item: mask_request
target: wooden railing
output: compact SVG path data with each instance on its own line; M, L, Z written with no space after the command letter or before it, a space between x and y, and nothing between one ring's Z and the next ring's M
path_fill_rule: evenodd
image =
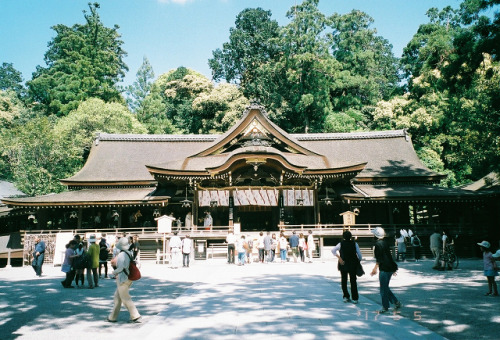
M316 235L326 235L341 236L344 231L349 230L355 236L372 236L371 231L375 228L383 225L379 224L358 224L354 225L334 224L302 224L298 225L280 225L280 230L288 234L294 231L306 234L310 229Z

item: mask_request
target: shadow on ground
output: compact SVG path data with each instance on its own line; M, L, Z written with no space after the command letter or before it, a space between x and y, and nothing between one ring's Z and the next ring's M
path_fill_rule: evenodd
M463 261L458 269L444 272L430 270L431 262L409 263L404 263L399 266L418 275L418 282L407 284L403 286L395 285L397 277L391 283L392 291L405 305L401 310L401 315L418 323L451 340L474 339L497 339L500 320L498 313L500 302L500 298L483 296L487 289L487 281L479 269L482 264L477 261ZM360 290L362 295L380 304L379 286L360 280Z
M79 330L76 335L80 334L92 337L91 332L106 334L111 324L104 322L112 309L113 303L113 296L116 286L115 281L110 279L100 280L100 287L92 289L64 289L61 285L60 278L21 280L16 282L0 280L0 302L1 306L0 319L1 339L14 339L22 335L28 335L35 331L39 335L68 329L70 333L76 326ZM172 282L144 278L133 284L131 291L132 298L142 316L152 316L157 314L193 284L192 283ZM128 322L129 315L123 306L118 321ZM54 339L60 338L55 335Z
M160 328L156 334L153 329L147 338L158 338L161 332L170 334L169 339L229 339L266 338L332 339L336 338L347 339L428 339L434 337L427 329L419 328L416 332L414 327L405 327L410 322L398 315L377 315L379 306L365 300L358 305L343 303L341 293L333 282L322 275L302 275L298 274L286 275L274 274L259 278L252 277L239 280L230 284L208 285L198 284L189 289L182 298L170 305L166 311L160 314L156 321Z

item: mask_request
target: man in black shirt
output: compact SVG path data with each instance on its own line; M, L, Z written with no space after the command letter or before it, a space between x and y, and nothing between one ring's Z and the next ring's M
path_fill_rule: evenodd
M378 227L372 230L372 232L377 240L375 244L374 254L376 259L376 263L371 273L371 276L377 275L377 269L379 272L380 293L382 300L382 308L378 313L386 313L389 308L389 303L394 303L394 309L399 309L402 305L401 303L392 292L389 287L389 283L392 275L396 276L397 274L398 267L392 257L388 244L384 241L385 233L384 228Z

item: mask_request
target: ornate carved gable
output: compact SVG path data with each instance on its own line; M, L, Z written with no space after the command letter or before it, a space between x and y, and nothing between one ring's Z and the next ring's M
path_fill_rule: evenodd
M256 105L252 105L247 110L240 121L231 129L218 139L212 146L201 152L190 157L195 157L215 155L232 152L240 148L249 147L271 147L281 152L306 155L317 155L316 153L300 145L296 140L274 124L269 120L263 107Z

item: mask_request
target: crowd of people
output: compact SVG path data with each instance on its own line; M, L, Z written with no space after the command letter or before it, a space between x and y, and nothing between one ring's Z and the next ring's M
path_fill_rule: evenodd
M130 321L140 323L141 317L130 297L129 290L132 283L128 278L127 270L131 261L136 261L140 251L140 247L137 236L119 236L111 246L103 234L98 244L96 236L91 234L85 243L78 234L66 246L65 257L61 269L67 276L61 283L64 288L85 288L85 271L87 278L87 288L99 287L99 279L109 277L116 280L117 287L114 297L114 307L106 321L116 322L122 303L130 311ZM311 229L307 235L293 231L288 237L283 233L260 232L256 238L243 235L236 236L231 229L226 236L227 250L227 263L241 266L255 262L266 263L281 262L312 262L316 244ZM382 307L379 313L388 313L391 303L396 311L403 305L389 287L391 278L399 273L397 261L406 261L406 243L413 247L415 261L419 261L422 244L416 232L408 234L402 230L395 239L397 251L395 257L391 252L391 243L383 228L377 227L371 231L374 237L374 254L375 264L370 274L373 276L378 274ZM332 248L332 254L337 257L344 302L358 303L359 295L357 284L357 277L362 276L364 272L361 263L363 259L359 245L353 239L350 231L344 231L342 241ZM169 241L172 268L189 267L191 254L194 248L189 234L181 239L175 230ZM485 296L499 296L495 278L498 274L497 262L500 258L500 250L492 254L490 242L482 241L478 245L483 253L484 274L488 282L488 291ZM433 269L443 270L447 264L442 261L442 256L453 243L453 238L445 229L440 233L436 231L429 237L430 249L435 258ZM37 275L41 275L45 243L36 238L32 264ZM111 257L112 269L108 276L108 261Z
M250 236L240 235L238 238L231 229L226 238L227 250L227 263L240 265L250 264L254 262L267 263L279 262L282 263L290 262L292 258L294 263L301 262L307 262L312 263L313 254L316 249L316 245L311 231L310 230L307 237L301 232L298 236L294 230L288 239L282 231L277 237L276 233L266 232L260 232L256 239L252 239ZM291 250L292 257L288 257ZM256 253L257 257L253 258Z
M107 319L108 322L116 322L122 305L123 305L129 310L131 322L141 322L141 316L132 301L129 292L132 282L128 277L128 272L130 261L136 261L140 251L138 236L117 236L115 242L112 247L106 240L106 235L102 235L99 244L95 235L90 235L86 243L79 235L75 235L73 239L66 245L65 257L60 270L65 273L66 277L61 283L64 288L86 288L93 289L99 286L99 279L103 278L108 278L108 261L111 256L112 273L110 273L109 278L115 279L117 287L114 296L114 305L110 314ZM85 286L85 270L87 277L87 286Z
M75 235L73 239L66 245L65 257L61 267L62 271L66 273L66 279L62 282L63 288L85 288L92 289L99 286L99 279L116 278L113 273L108 276L108 261L117 257L119 253L123 250L118 247L119 241L122 239L127 241L128 245L127 249L131 254L134 261L137 260L140 249L138 238L136 235L132 236L116 236L116 242L112 245L106 240L106 236L104 233L97 244L96 235L90 235L87 240L83 240L80 235ZM87 287L85 284L85 273L87 277ZM75 286L72 285L74 280Z

